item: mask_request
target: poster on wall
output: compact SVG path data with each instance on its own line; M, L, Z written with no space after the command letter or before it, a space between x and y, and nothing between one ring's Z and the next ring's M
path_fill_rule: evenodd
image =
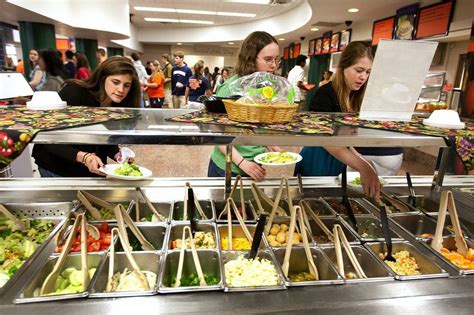
M340 33L339 32L337 33L332 34L331 38L330 51L331 52L337 52L339 48Z
M348 30L341 31L339 49L339 51L343 51L347 46L350 42L351 35L351 31L350 29Z
M296 44L295 46L294 44L293 53L293 58L297 58L300 54L301 48L301 44Z
M372 45L377 45L381 39L392 39L393 37L393 33L395 21L395 16L375 21L373 24L372 37Z
M331 42L332 33L331 31L323 34L322 45L322 49L321 53L324 54L325 54L330 52L330 48Z
M394 39L405 40L410 40L414 39L415 27L416 18L418 14L419 4L417 3L412 5L401 8L397 11L396 17L396 21L394 35Z
M381 40L379 43L366 89L361 107L360 114L360 119L377 120L381 120L410 121L432 60L437 47L438 43L434 41L407 41Z
M289 47L289 59L293 59L293 45L292 45L290 46Z
M311 40L309 41L308 52L308 56L310 56L314 55L314 48L315 40Z
M319 39L316 39L315 43L315 47L314 54L317 55L321 54L322 48L322 38L317 38Z
M288 58L289 60L289 47L285 47L284 50L283 59L287 60Z
M449 31L449 27L451 22L454 9L454 1L446 1L448 2L439 3L428 6L420 9L417 21L417 24L415 36L416 39L420 39L428 37L439 36L443 36L448 35Z

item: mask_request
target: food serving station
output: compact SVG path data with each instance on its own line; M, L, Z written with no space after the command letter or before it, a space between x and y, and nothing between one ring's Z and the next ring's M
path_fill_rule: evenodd
M341 195L340 181L334 177L317 177L289 178L289 189L281 189L282 180L273 178L255 184L249 180L243 180L243 206L240 197L233 197L240 209L246 212L244 223L252 235L255 230L259 214L273 212L273 199L278 199L280 215L273 217L274 228L283 231L291 224L289 204L298 205L303 199L318 215L318 219L310 218L307 236L311 256L319 273L319 280L292 281L291 276L285 276L283 265L287 239L278 237L277 231L265 232L256 257L266 259L274 269L275 283L267 285L237 285L226 274L227 264L249 250L229 250L223 243L231 230L234 237L246 237L235 219L229 231L226 216L221 214L226 206L226 197L233 196L231 189L234 178L152 178L136 182L107 179L72 179L64 178L42 179L1 179L0 202L13 213L32 219L46 219L55 222L47 236L0 290L0 314L11 312L42 314L65 312L72 314L152 311L183 313L239 312L284 313L295 311L340 311L408 313L416 311L431 312L467 312L474 307L474 291L473 270L459 268L429 246L436 224L441 191L452 190L466 243L471 248L474 229L474 207L472 193L474 182L473 176L444 176L447 160L443 153L446 147L443 138L339 126L333 136L299 135L214 125L177 123L165 120L190 110L133 110L141 115L134 119L39 133L33 143L52 144L152 144L227 145L229 155L233 145L319 146L397 146L410 147L433 146L441 148L441 162L433 177L413 176L417 204L402 211L395 206L388 215L394 251L406 250L417 259L420 273L415 275L396 274L379 256L387 249L380 229L381 211L375 202L364 197L359 187L348 187L348 193L357 223L355 227L340 205ZM111 204L123 204L129 216L155 250L132 251L139 268L156 273L156 280L149 290L141 292L105 292L111 249L102 247L87 256L89 268L96 268L88 288L79 293L36 297L33 291L42 285L59 254L55 251L70 212L84 212L86 207L78 192L93 200L94 196ZM213 236L213 247L196 249L204 274L210 279L209 286L173 285L181 251L175 247L189 221L186 216L185 193L190 186L202 211L196 217L196 229ZM334 245L321 228L320 220L330 229L336 224L340 225L367 278L350 278L338 271ZM382 177L384 192L403 202L409 194L405 177ZM289 274L306 271L305 248L295 242L289 262ZM115 266L120 269L128 266L119 240L111 235L111 243L115 245ZM185 251L182 281L193 274L192 251ZM64 267L81 268L78 254L69 254ZM447 246L453 236L448 217L442 237ZM105 219L109 229L120 225L113 216ZM161 215L159 220L150 219L151 208L155 208ZM103 229L102 222L90 218L89 223ZM256 198L255 190L263 192L262 199ZM352 266L345 264L346 271Z

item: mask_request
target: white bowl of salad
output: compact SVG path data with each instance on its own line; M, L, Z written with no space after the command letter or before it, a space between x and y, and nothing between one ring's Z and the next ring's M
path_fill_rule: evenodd
M257 155L254 159L255 162L263 165L272 166L279 166L290 165L295 164L302 160L302 156L296 153L290 152L268 152Z

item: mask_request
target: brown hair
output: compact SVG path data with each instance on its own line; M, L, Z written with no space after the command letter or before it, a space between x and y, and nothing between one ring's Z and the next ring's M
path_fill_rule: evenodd
M132 79L132 82L130 90L124 100L118 104L122 107L140 107L140 82L134 66L130 60L125 57L115 56L107 59L97 67L90 77L84 81L78 80L70 80L65 83L65 85L72 84L80 86L86 89L95 96L98 101L102 103L107 97L105 90L105 82L106 78L112 75L130 75Z
M173 56L176 57L184 58L184 53L182 51L178 51L174 53Z
M153 64L157 69L157 70L151 74L151 77L154 82L156 78L156 76L159 72L160 73L164 76L162 72L161 66L159 62L157 61L159 60L154 60L149 63Z
M203 63L200 61L199 61L194 65L193 69L194 73L193 73L196 79L199 79L202 75L201 70L202 72L203 67Z
M360 89L351 93L350 88L347 83L344 74L345 69L355 64L361 58L366 57L373 61L373 56L371 44L367 42L356 41L350 43L346 48L341 55L337 70L332 80L332 84L338 98L341 108L343 112L356 112L360 110L360 108L368 81L367 80Z
M259 53L264 47L272 43L278 44L277 40L273 36L266 32L260 31L256 31L247 36L247 37L243 42L239 52L237 65L236 66L235 73L240 77L253 73L257 71L256 60Z
M89 70L91 70L88 59L87 58L83 53L78 52L74 55L76 55L76 65L77 69L84 67L88 69Z
M163 53L161 57L167 60L167 62L170 62L170 56L169 55L165 53L164 55Z

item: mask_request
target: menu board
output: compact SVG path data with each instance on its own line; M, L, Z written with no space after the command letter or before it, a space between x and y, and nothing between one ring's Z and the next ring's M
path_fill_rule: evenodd
M418 21L415 38L418 39L435 36L442 36L447 35L449 31L449 27L454 9L454 1L448 1L450 2L445 2L428 6L420 9L419 14Z
M293 47L295 46L292 45L290 46L289 47L289 59L293 59Z
M314 48L315 40L311 40L309 41L308 50L308 56L310 56L314 55Z
M379 42L372 69L365 93L360 112L360 118L363 119L406 121L410 121L436 49L438 43L434 41L386 40L384 39Z
M330 48L330 52L337 52L339 47L340 34L339 32L337 33L332 34L331 39Z
M415 25L415 21L417 16L419 5L418 3L412 5L404 7L398 10L397 10L395 30L394 33L394 39L405 40L412 40L414 37Z
M297 58L300 54L301 48L301 44L296 44L295 46L294 44L293 53L293 58Z
M351 30L344 30L346 31L341 31L339 49L339 51L343 51L347 46L350 42L351 34Z
M314 54L317 55L321 54L322 50L322 38L318 38L317 40L316 38L315 47Z
M393 16L391 17L379 20L374 22L373 26L372 35L372 45L378 45L379 41L382 39L392 39L393 35L393 31L395 23L395 17Z
M330 51L330 46L331 42L332 32L327 32L323 34L322 43L322 49L321 53L324 54L329 53Z
M289 48L287 47L284 48L283 59L287 60L288 58L289 60Z

